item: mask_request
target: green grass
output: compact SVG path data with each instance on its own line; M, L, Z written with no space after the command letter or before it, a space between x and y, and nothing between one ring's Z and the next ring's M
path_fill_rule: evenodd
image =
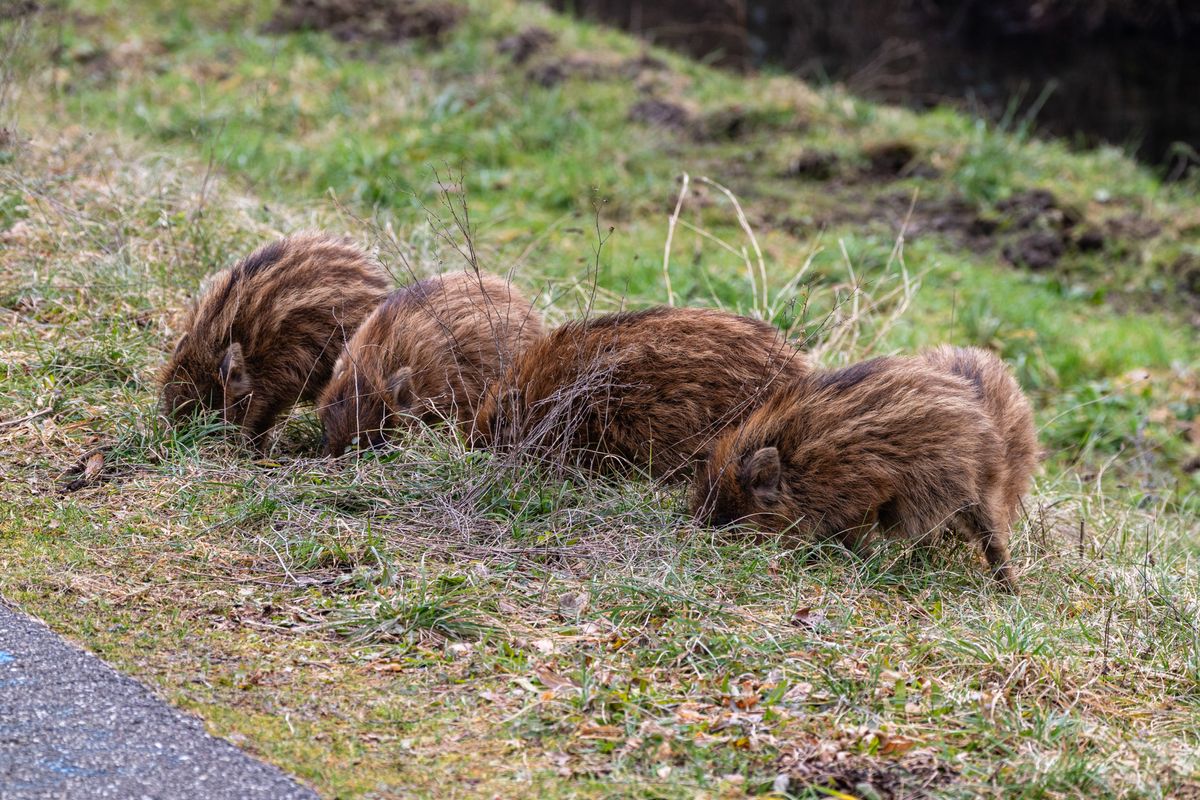
M918 115L773 76L732 76L656 50L662 68L639 66L643 44L527 4L474 2L443 44L345 45L319 33L262 35L273 3L221 0L194 9L153 2L56 6L24 26L4 121L21 135L0 152L0 476L0 593L205 718L212 730L294 772L329 797L461 796L737 796L785 789L794 797L911 795L919 784L944 797L1165 797L1198 791L1200 473L1185 469L1200 445L1200 342L1169 265L1200 245L1195 186L1166 186L1114 150L1080 153L944 109ZM676 301L760 315L791 331L825 364L948 341L992 347L1013 365L1035 404L1047 461L1014 542L1024 593L998 597L968 549L888 546L864 560L834 548L727 541L688 522L681 490L632 481L569 480L539 469L517 472L438 429L418 431L387 453L342 466L313 459L319 432L310 410L294 413L269 457L255 460L202 427L168 432L156 421L154 375L173 342L182 306L203 277L277 233L318 225L371 244L403 280L403 257L419 274L459 266L462 242L437 184L462 179L483 266L513 273L555 321L577 314L594 295L600 309L664 303L663 247L683 172L691 179L672 245L670 280ZM1052 190L1062 208L1108 233L1101 252L1068 252L1053 269L1036 272L1006 264L1000 251L1020 234L1005 229L983 244L929 224L952 200L1004 223L1004 201L1036 187ZM629 107L647 94L681 104L694 119L688 130L666 131L629 120ZM865 173L873 146L904 142L932 169L899 179ZM496 43L534 23L556 34L553 46L517 67ZM60 495L61 475L103 447L102 479ZM788 164L805 152L834 154L829 181L787 176ZM752 244L727 197L704 176L732 190L762 251L768 287L765 303ZM526 71L552 62L587 66L554 87L531 81ZM736 138L715 135L732 116L744 120ZM905 207L916 195L909 233L897 242ZM1153 236L1131 234L1129 220L1154 222Z

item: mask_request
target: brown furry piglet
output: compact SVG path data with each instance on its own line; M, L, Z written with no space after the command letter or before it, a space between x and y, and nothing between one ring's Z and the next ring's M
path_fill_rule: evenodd
M317 405L325 433L324 454L338 456L353 444L377 446L385 441L388 431L415 417L429 423L456 416L470 424L487 386L496 381L516 355L545 335L541 319L534 307L507 281L493 274L461 271L443 274L395 291L364 321L337 361L333 378Z
M876 527L917 538L951 527L979 541L995 578L1010 591L1017 589L1008 548L1010 529L1036 464L1037 444L1030 407L1012 376L995 356L977 349L942 348L914 358L878 358L839 370L815 372L774 394L739 427L728 431L717 441L694 483L693 510L698 519L721 525L742 521L764 530L840 539L852 548L867 539Z
M572 458L593 469L619 469L632 465L660 478L676 477L690 466L724 426L735 424L758 405L776 383L793 381L807 372L806 362L775 328L766 323L711 309L660 307L567 323L521 354L504 379L489 392L476 418L474 440L479 445L531 450L542 455Z
M1003 442L1004 454L996 482L1003 494L1002 506L1009 510L1009 520L1015 519L1022 499L1028 491L1032 476L1043 454L1038 442L1032 409L1028 400L1004 363L993 354L980 348L943 345L923 352L919 358L936 369L968 379Z
M277 417L297 402L315 400L327 382L344 342L386 295L392 283L385 271L349 240L316 232L296 234L262 247L233 266L216 274L189 313L186 328L160 378L162 412L173 422L196 410L220 410L227 422L239 426L250 440L260 448Z

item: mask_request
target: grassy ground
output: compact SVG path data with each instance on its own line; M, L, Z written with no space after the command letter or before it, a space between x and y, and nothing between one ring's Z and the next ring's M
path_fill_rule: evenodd
M73 3L6 26L5 136L0 151L0 446L0 594L207 719L210 729L292 771L330 797L453 796L879 796L1162 797L1200 794L1200 566L1200 337L1195 333L1200 211L1193 185L1165 186L1114 150L1081 154L1027 137L1019 120L990 128L951 111L915 115L780 78L731 76L523 4L470 2L440 40L382 44L314 32L263 34L275 4L221 0L182 10L170 3ZM681 490L638 482L569 481L535 470L518 474L438 430L420 431L383 456L337 467L312 458L319 432L309 409L293 414L270 457L258 460L198 431L164 432L154 417L154 375L172 343L180 309L203 277L272 235L314 225L347 232L376 249L399 277L459 266L463 238L448 212L469 198L473 241L486 268L512 271L555 320L578 314L593 293L601 309L666 302L663 249L688 174L671 246L670 293L677 303L719 305L772 319L830 364L945 340L991 346L1014 365L1035 403L1048 458L1015 542L1024 595L999 597L965 547L932 554L891 546L865 562L838 550L723 541L686 521Z

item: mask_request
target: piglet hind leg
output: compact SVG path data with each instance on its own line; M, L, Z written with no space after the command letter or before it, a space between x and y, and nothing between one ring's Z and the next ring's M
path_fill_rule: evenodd
M975 508L968 512L968 524L980 542L993 577L1003 589L1014 594L1019 593L1015 572L1012 567L1009 547L1010 531L1008 515L991 508L989 503Z

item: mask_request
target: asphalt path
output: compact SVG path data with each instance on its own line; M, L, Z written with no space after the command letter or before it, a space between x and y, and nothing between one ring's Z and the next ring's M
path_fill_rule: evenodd
M96 799L143 800L201 799L206 800L316 800L317 795L278 769L253 758L227 742L207 734L200 719L170 707L137 682L116 672L101 660L64 641L42 624L0 603L0 800Z

